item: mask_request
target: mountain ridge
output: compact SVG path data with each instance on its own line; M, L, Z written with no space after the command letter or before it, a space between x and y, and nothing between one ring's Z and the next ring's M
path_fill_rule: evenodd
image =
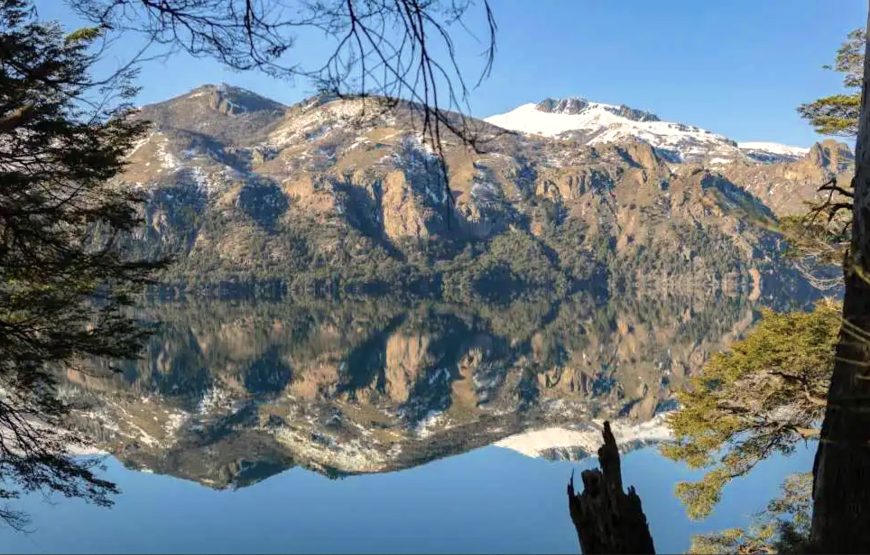
M806 154L809 149L761 141L741 143L693 125L682 123L663 121L653 113L623 105L615 105L592 101L579 97L568 97L560 99L548 98L540 102L523 104L507 112L486 117L485 121L512 131L564 139L568 138L579 139L589 144L618 141L632 136L648 143L659 151L662 156L672 162L703 162L721 164L747 158L764 163L792 161Z
M146 193L145 226L129 239L132 250L151 256L173 256L179 261L169 275L171 281L280 278L296 289L314 291L409 289L459 297L497 291L512 295L535 289L559 295L579 287L653 284L657 287L703 286L708 279L722 287L751 291L758 280L749 269L771 276L782 262L780 240L767 229L775 214L768 208L770 192L740 183L743 178L761 182L778 171L780 180L812 195L823 177L847 171L849 153L835 143L823 144L796 161L761 164L747 157L711 168L696 162L676 163L649 143L633 137L590 143L580 138L553 139L500 131L479 119L469 122L490 136L482 153L471 152L459 138L446 133L443 144L452 200L447 202L443 168L419 134L407 106L372 98L313 97L288 108L238 88L209 85L162 103L142 107L138 116L155 122L150 135L130 154L123 182ZM798 209L797 203L786 200L773 211ZM696 260L695 270L687 272L681 261Z

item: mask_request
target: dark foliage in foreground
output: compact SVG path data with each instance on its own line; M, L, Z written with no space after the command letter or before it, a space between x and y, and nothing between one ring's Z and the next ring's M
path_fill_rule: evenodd
M60 26L38 22L28 4L22 0L0 1L0 481L0 498L9 500L27 491L55 492L68 497L81 497L99 504L109 504L116 487L95 474L96 458L80 456L87 439L64 429L64 418L70 408L53 379L54 372L80 366L84 357L129 357L135 354L146 331L122 313L156 264L126 259L114 238L138 224L136 194L113 187L110 180L123 169L125 154L146 127L125 117L123 99L134 91L127 85L131 73L123 70L100 82L89 74L101 37L98 31L86 28L65 36ZM5 507L0 515L12 527L25 527L26 515Z

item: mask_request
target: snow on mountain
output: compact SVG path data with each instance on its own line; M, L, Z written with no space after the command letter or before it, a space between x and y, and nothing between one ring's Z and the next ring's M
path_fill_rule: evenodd
M772 142L739 142L738 146L743 153L755 160L761 162L770 162L792 161L803 157L809 152L809 148L786 145Z
M755 161L768 163L777 161L792 160L804 155L807 149L772 143L753 142L740 144L726 137L695 126L680 123L663 121L653 114L622 105L615 105L593 102L580 98L568 98L559 100L547 99L539 103L528 103L506 113L484 118L488 123L513 131L564 139L578 139L588 144L615 142L632 138L641 140L653 146L659 155L671 162L707 162L711 164L720 164L747 157Z
M615 125L632 125L640 130L658 127L662 123L656 119L648 121L639 121L619 115L619 107L607 104L590 102L576 98L560 100L547 99L540 103L527 103L507 113L484 118L487 122L507 129L553 137L572 131L600 131Z
M575 459L581 453L586 455L595 453L601 444L601 432L604 424L596 421L577 428L553 427L528 431L504 438L493 445L513 450L531 458L552 458L555 453L573 453ZM667 413L660 413L649 421L638 423L612 422L611 427L618 444L622 448L660 442L671 438L670 433L664 422Z

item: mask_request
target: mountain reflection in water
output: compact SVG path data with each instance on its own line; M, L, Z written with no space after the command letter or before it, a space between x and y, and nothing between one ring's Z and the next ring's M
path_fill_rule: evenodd
M97 444L131 468L182 477L216 488L243 487L297 465L331 476L399 470L497 442L522 453L561 459L578 459L596 449L598 438L593 419L614 419L619 441L629 448L660 439L664 432L656 415L672 407L672 395L709 355L744 333L754 320L756 306L745 298L711 295L696 297L627 296L604 301L578 294L560 303L520 302L501 306L460 306L429 302L411 306L387 299L311 304L219 301L152 305L142 316L164 322L140 360L115 363L120 371L113 373L107 364L85 373L68 373L63 394L79 406L77 424L87 430Z

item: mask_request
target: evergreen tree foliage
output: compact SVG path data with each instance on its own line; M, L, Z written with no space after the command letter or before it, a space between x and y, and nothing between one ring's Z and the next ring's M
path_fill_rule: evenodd
M798 441L818 436L817 425L825 406L825 396L834 362L834 351L841 321L839 304L825 301L817 305L814 311L782 313L765 310L756 328L727 351L713 355L699 374L690 381L689 389L676 395L682 407L667 419L675 439L662 446L662 453L671 459L684 461L692 468L707 470L699 482L678 484L677 493L694 519L708 516L720 498L723 487L732 479L746 474L759 462L772 454L792 452Z
M770 502L764 511L754 515L753 522L749 529L734 528L712 533L693 536L689 552L697 555L727 553L797 553L806 551L810 533L812 477L812 473L802 473L789 476L782 486L780 496Z
M65 430L64 419L69 409L52 376L65 369L84 366L85 357L129 357L135 354L146 331L123 314L123 308L156 264L126 259L116 240L138 224L136 194L113 186L111 181L123 168L125 155L145 129L145 123L132 121L122 100L134 92L128 83L132 73L125 70L99 81L89 75L102 34L97 29L82 29L66 36L58 25L40 22L26 0L0 0L0 482L0 499L12 499L27 491L52 492L107 504L116 487L95 474L94 459L73 456L89 443L83 436ZM27 516L5 507L0 515L11 526L25 527Z
M843 74L843 86L851 92L836 94L824 97L798 107L799 114L810 122L818 133L825 135L853 136L857 133L861 99L861 87L863 72L864 44L864 29L856 29L849 33L846 40L837 51L834 66L828 65L823 67Z

